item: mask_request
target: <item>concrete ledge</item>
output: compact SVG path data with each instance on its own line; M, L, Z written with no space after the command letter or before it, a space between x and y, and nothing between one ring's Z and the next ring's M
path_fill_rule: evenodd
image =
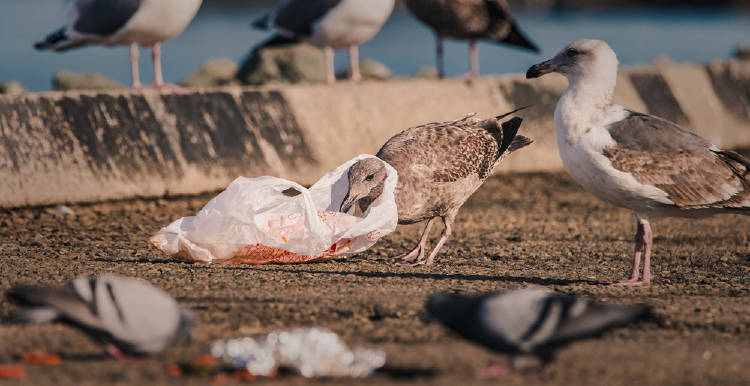
M155 91L91 93L40 93L0 97L0 199L2 207L89 201L170 194L190 194L223 188L237 176L277 175L307 184L358 153L375 153L390 136L407 127L427 122L454 119L476 111L483 118L531 103L534 107L519 114L526 119L520 131L536 140L534 145L509 158L498 172L560 170L562 166L557 153L552 119L555 105L567 81L555 75L528 82L519 75L485 77L473 82L453 78L442 82L430 80L402 80L380 83L292 86L198 90L185 95L163 94ZM664 64L620 72L615 98L617 103L674 120L725 148L750 146L750 64L735 61L708 65Z

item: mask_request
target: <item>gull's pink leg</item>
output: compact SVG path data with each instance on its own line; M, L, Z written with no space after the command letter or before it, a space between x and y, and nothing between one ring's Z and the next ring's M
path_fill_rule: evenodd
M478 50L477 43L474 39L470 43L470 72L469 77L476 79L479 75L479 69Z
M108 354L109 354L114 358L119 361L130 361L134 359L135 358L125 353L119 349L115 346L110 344L106 346L106 350Z
M429 236L429 232L431 227L436 218L435 216L428 221L418 244L413 250L408 253L397 256L391 257L391 259L398 260L406 261L410 262L422 260L424 256L425 246L427 240Z
M635 245L633 263L633 267L630 279L622 280L611 284L617 286L645 286L650 284L651 275L650 272L650 256L652 244L652 233L649 222L636 216L637 226L637 231L635 237ZM641 255L644 259L643 279L639 281L639 269Z
M508 364L504 363L498 363L482 370L478 374L479 379L488 379L495 378L507 375L511 372L511 368Z
M154 78L154 88L165 89L169 89L173 91L177 94L184 94L188 91L181 86L174 84L165 84L164 82L162 70L161 49L161 43L157 43L152 46L152 55Z
M432 264L437 254L443 245L449 237L452 231L451 225L455 216L455 214L442 218L444 223L444 229L438 242L430 254L427 259L422 260L418 260L410 264L398 264L400 265L411 266L424 265L428 265Z
M349 47L350 71L350 82L360 82L362 79L360 72L359 60L358 45L354 45Z
M139 54L138 45L134 42L130 47L131 76L132 76L132 89L139 89L143 87L140 81L139 68Z
M444 65L443 42L443 38L437 35L437 43L436 50L437 64L438 78L442 80L445 76L444 69Z
M331 46L325 46L324 49L325 60L326 72L326 84L332 84L336 82L334 67L334 52Z

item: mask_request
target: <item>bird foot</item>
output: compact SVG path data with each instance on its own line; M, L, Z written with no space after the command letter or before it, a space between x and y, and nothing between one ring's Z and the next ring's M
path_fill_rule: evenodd
M115 359L122 362L128 362L132 361L136 358L125 353L115 346L113 345L107 345L106 348L107 353Z
M170 91L177 95L185 95L187 94L189 90L179 85L175 84L167 83L168 84L164 84L158 85L154 84L154 88L159 90Z
M622 280L615 282L609 283L609 286L624 286L633 287L642 286L646 286L650 285L650 280L643 280L631 278L629 279Z
M430 265L432 262L427 259L419 259L415 261L409 261L399 262L395 264L399 266L410 267L415 267L421 265Z
M481 379L490 379L505 376L511 373L511 369L509 365L504 363L499 363L479 371L477 375Z
M424 248L418 246L417 248L405 254L389 257L389 259L394 260L405 262L413 262L418 261L423 259L424 255Z

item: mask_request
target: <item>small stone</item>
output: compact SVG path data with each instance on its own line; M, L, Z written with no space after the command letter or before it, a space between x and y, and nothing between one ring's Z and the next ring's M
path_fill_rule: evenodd
M384 64L371 59L366 59L360 62L360 73L363 79L380 80L387 80L393 77L392 71ZM347 66L347 69L336 74L337 78L342 79L348 79L350 76L350 70Z
M76 73L64 70L59 72L54 76L53 83L53 89L59 91L82 90L109 90L124 89L125 86L100 74L92 73Z
M240 83L235 78L239 68L237 63L230 59L223 58L206 61L194 72L180 82L182 86L192 88L199 88L223 86Z
M19 95L27 92L20 82L14 80L10 80L2 83L0 83L0 94L15 95Z
M434 79L438 78L438 72L437 68L433 67L423 67L419 69L415 75L415 78Z
M735 51L732 56L737 59L742 60L750 60L750 43L746 43L748 44L741 44Z
M253 50L248 58L241 66L236 77L243 83L251 85L260 85L275 82L298 83L320 83L325 82L325 58L322 50L307 43L293 43L268 47L259 47Z

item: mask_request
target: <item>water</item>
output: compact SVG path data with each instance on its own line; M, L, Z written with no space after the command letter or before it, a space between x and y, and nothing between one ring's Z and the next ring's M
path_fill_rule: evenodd
M727 58L739 44L750 42L750 16L724 11L680 11L574 12L547 14L516 14L522 29L541 47L542 53L538 55L489 43L480 43L480 69L483 74L494 73L524 72L529 66L553 55L566 44L579 38L597 38L607 41L615 49L622 64L631 65L647 63L664 54L677 61L707 62L714 59ZM88 47L64 53L38 52L33 49L32 44L63 24L66 0L1 0L0 9L0 81L15 79L31 90L49 90L54 73L64 69L79 72L98 72L126 84L130 82L128 48ZM205 4L193 22L183 34L165 43L163 49L165 79L170 82L178 82L208 59L222 57L241 60L253 45L265 39L268 33L251 29L248 23L270 9L250 5L233 7ZM383 62L399 75L412 75L422 67L434 65L434 38L430 31L404 11L394 14L377 37L361 46L361 56ZM449 41L446 45L446 70L448 74L462 74L468 72L468 47L465 43ZM143 82L152 82L150 55L144 51L140 58ZM347 66L346 55L338 54L336 63L339 68Z

